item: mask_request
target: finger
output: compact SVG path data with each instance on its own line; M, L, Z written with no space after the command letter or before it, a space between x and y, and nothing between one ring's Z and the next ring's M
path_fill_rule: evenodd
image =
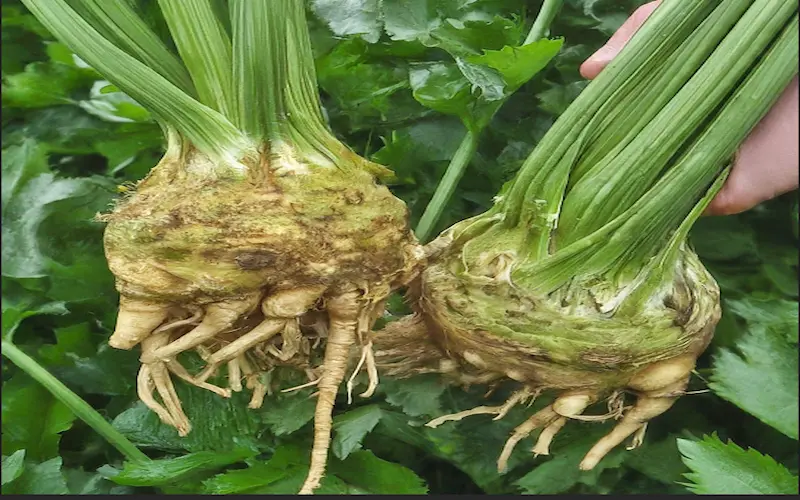
M591 79L595 78L605 66L609 64L642 25L660 3L660 0L657 0L643 5L636 9L633 13L612 36L603 47L599 49L582 64L580 68L580 73L584 78Z
M753 130L739 149L730 175L720 191L706 209L705 215L730 215L750 209L760 203L798 188L798 170L800 153L797 139L799 129L798 106L800 102L797 77L796 76L770 111Z

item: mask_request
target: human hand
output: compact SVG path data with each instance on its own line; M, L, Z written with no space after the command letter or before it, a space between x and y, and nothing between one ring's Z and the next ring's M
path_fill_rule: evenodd
M798 141L799 105L798 79L796 75L773 107L752 131L740 147L734 158L733 168L726 182L706 210L706 215L728 215L745 211L765 201L798 188L799 145ZM643 5L636 10L603 46L580 66L581 76L592 80L616 56L661 1L654 1Z

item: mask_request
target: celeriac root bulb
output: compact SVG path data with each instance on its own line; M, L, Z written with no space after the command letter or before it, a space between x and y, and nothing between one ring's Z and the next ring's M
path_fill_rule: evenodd
M483 406L432 420L429 427L483 413L502 418L510 409L544 391L555 393L555 400L517 427L498 456L498 470L505 470L515 445L536 431L541 431L532 453L545 456L560 429L571 420L596 421L619 419L615 427L586 454L579 468L590 470L612 449L630 437L632 447L641 443L648 421L666 411L685 391L696 360L709 343L720 316L719 287L687 244L688 231L726 179L726 165L739 145L797 72L797 2L724 0L688 2L664 0L617 59L592 82L551 128L488 212L453 225L428 246L429 264L411 288L410 298L417 314L389 324L374 338L379 369L397 376L437 371L462 384L512 381L521 386L503 406ZM591 405L607 400L610 411L601 415L588 410ZM636 398L626 407L625 394Z
M298 319L310 310L327 312L329 320L324 359L320 368L314 442L309 479L302 492L310 494L322 478L331 431L331 414L338 387L344 378L351 344L366 345L371 317L391 291L411 277L422 253L408 227L407 208L383 186L376 184L372 172L359 167L362 160L343 147L335 152L339 163L348 163L350 168L318 162L316 158L285 145L275 150L265 148L248 166L246 179L211 179L193 173L204 169L209 159L189 146L174 156L168 155L137 188L135 193L106 217L105 250L122 298L118 325L109 342L113 347L130 348L133 342L145 339L141 360L167 409L147 398L144 402L184 435L190 426L170 385L167 369L180 353L209 344L252 315L263 317L261 322L209 356L207 372L190 383L206 388L204 379L222 362L237 370L237 357L281 334L284 348L291 333L301 334ZM152 350L144 347L158 324L155 318L173 309L201 308L202 317L193 329ZM241 390L237 376L230 378L231 390Z
M141 367L137 381L140 399L166 423L185 435L192 429L172 382L171 375L224 397L247 388L253 392L250 408L260 408L271 388L265 378L274 366L292 366L304 371L318 390L310 471L301 493L312 493L323 477L331 433L331 415L338 388L346 375L351 347L359 346L370 381L368 395L378 382L371 349L370 328L391 291L413 279L423 259L422 250L409 228L407 206L375 179L391 172L356 155L331 134L321 111L303 2L292 0L231 0L229 10L216 10L209 0L159 0L158 5L178 53L174 54L126 0L83 1L25 0L26 5L63 43L151 112L167 134L167 152L157 166L103 220L107 223L104 238L106 256L121 297L117 326L108 344L124 350L141 345ZM178 359L188 351L197 351L208 365L198 373L190 373ZM209 382L223 367L227 373L226 388Z
M200 309L195 326L165 345L143 352L142 363L166 363L181 353L211 342L249 317L260 316L262 321L208 358L209 367L215 367L276 336L286 333L309 310L328 311L328 304L352 289L358 291L353 321L372 313L372 308L410 275L419 257L418 247L408 228L406 207L383 186L377 185L369 172L347 172L274 156L264 158L256 164L254 180L192 178L183 174L199 154L191 150L187 158L166 156L130 197L119 204L106 218L105 245L109 266L116 278L121 301L117 328L108 343L117 348L130 348L153 334L168 316ZM284 161L292 161L294 169L287 169ZM176 422L184 420L178 415L172 415Z

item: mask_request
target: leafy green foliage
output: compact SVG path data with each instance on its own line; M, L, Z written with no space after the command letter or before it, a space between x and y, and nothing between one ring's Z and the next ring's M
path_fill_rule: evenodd
M24 450L28 459L43 460L58 457L58 447L61 434L72 426L75 417L68 409L41 386L23 374L19 374L3 384L2 411L2 449L4 454Z
M318 493L323 494L378 494L385 493L408 494L419 494L428 492L420 478L405 467L382 460L367 450L352 453L346 460L332 459L326 476ZM205 491L214 494L294 494L302 483L308 470L308 461L304 448L290 445L285 445L277 449L267 462L250 462L250 468L231 471L216 476L204 482Z
M19 477L24 471L24 465L25 449L19 449L9 456L3 457L2 464L2 471L0 478L2 485L13 481Z
M544 69L547 64L558 52L562 45L563 40L551 40L543 39L521 47L505 46L499 50L486 50L483 55L470 57L469 62L476 64L482 64L498 71L509 87L516 89L529 80L537 73Z
M442 413L442 407L440 401L440 397L446 389L444 382L434 376L420 376L415 379L413 383L407 383L403 381L387 381L386 388L386 401L391 405L400 407L405 414L413 417L424 416L434 416Z
M21 291L10 297L3 296L2 309L2 333L4 338L12 338L14 333L24 319L28 317L43 314L65 314L68 312L65 308L63 302L51 302L39 305L35 305L38 297L32 294Z
M626 466L666 486L671 486L677 489L677 483L683 479L683 475L688 469L681 459L677 444L676 435L669 435L665 438L658 441L652 439L632 452L630 457L625 462Z
M214 477L204 482L204 487L207 492L217 494L234 494L238 493L257 494L293 494L300 488L308 470L308 460L304 448L293 445L285 445L278 448L266 462L249 462L249 468L225 472ZM347 486L338 478L329 474L324 478L318 493L323 494L342 494L347 492Z
M126 395L132 391L139 363L133 353L112 349L105 343L97 344L97 336L93 332L90 323L79 323L53 329L56 343L42 346L39 350L39 358L49 365L52 372L58 376L60 380L89 394L114 395Z
M333 463L330 467L331 472L349 484L353 485L359 493L371 494L390 492L397 494L421 494L428 493L424 483L416 474L404 467L381 459L368 450L362 450L350 454L347 459L339 463Z
M769 456L765 456L753 449L744 450L733 442L723 443L716 435L704 437L702 441L678 440L678 446L692 472L685 476L692 482L688 486L694 493L701 494L798 494L798 478Z
M382 411L380 407L376 405L368 405L348 412L337 417L334 423L335 438L332 443L332 448L334 455L340 459L344 460L353 452L361 448L362 441L367 434L373 430L380 420L382 416Z
M140 494L296 494L307 472L314 403L310 390L268 396L260 410L247 409L249 395L236 392L230 400L176 381L176 388L195 429L183 439L138 401L134 386L139 353L110 349L106 342L115 322L117 297L102 253L102 226L93 219L160 160L163 135L144 109L119 92L54 40L17 0L2 0L2 206L3 222L2 285L3 339L10 339L86 400L155 461L150 464L123 463L116 451L10 363L3 363L3 493ZM793 193L736 216L701 219L692 232L692 244L721 285L724 315L707 355L700 359L692 389L713 391L684 396L671 410L651 423L643 446L633 451L617 450L591 472L578 472L576 465L593 440L608 430L608 424L570 422L554 440L549 458L531 456L535 434L518 445L506 474L497 474L495 460L512 429L548 401L545 394L530 408L516 408L499 422L484 414L430 429L423 424L434 417L504 400L512 388L501 387L485 399L485 386L462 391L430 376L395 381L382 377L377 396L348 405L343 393L337 403L330 466L318 494L520 493L723 493L796 491L797 447L797 197ZM644 1L567 0L546 39L518 48L542 2L521 0L309 0L313 46L326 115L334 131L357 152L396 171L392 190L407 202L415 225L469 127L484 127L477 152L446 209L437 230L484 210L560 113L586 85L577 68ZM158 34L167 29L151 2L135 1ZM716 430L730 443L709 436L698 442L677 437L704 435ZM408 311L400 296L389 301L395 315ZM275 386L285 388L305 381L285 380Z
M261 419L270 429L274 435L279 436L293 433L312 420L314 413L315 405L315 401L309 397L309 391L304 391L286 397L269 399L265 404L264 409L261 413Z
M237 393L230 399L224 399L207 391L199 391L188 388L181 384L176 387L184 409L191 420L200 422L186 438L179 437L176 430L160 421L156 415L141 403L136 403L116 416L112 424L136 445L145 448L152 448L172 452L188 451L192 452L209 451L228 451L238 446L247 447L256 446L258 435L264 431L266 426L258 420L258 415L247 409L247 396ZM268 399L265 404L270 404Z
M6 105L30 108L41 108L70 102L70 96L75 90L80 88L95 78L93 71L61 63L50 64L42 62L36 62L26 66L23 72L10 75L3 81L3 100ZM48 53L52 47L59 47L58 43L48 46Z
M794 439L798 439L798 372L797 339L790 343L784 338L765 329L748 332L736 345L742 357L728 350L721 350L716 358L710 386L717 394L728 400Z
M252 457L256 452L245 449L240 449L227 452L217 452L207 451L192 453L175 458L156 460L140 463L133 463L127 462L121 471L107 467L102 470L105 476L118 484L134 486L159 486L189 479L193 475L212 470Z
M287 471L286 467L279 467L272 461L251 464L247 469L232 470L216 476L203 482L207 492L214 494L227 494L250 493L255 489L263 489L289 477L293 471Z
M68 490L71 494L82 495L104 495L115 494L119 495L126 494L132 494L135 489L125 486L119 486L110 481L97 472L88 472L81 469L63 469L62 471L66 478Z
M41 463L26 465L20 476L6 484L3 483L2 494L26 494L30 495L43 494L70 494L62 469L62 457L56 457Z
M35 278L45 276L48 263L48 259L44 252L40 234L40 225L57 210L66 208L62 203L66 201L81 203L102 196L101 185L93 179L59 179L49 172L43 150L35 142L28 140L19 145L7 148L3 156L3 235L4 243L2 256L3 262L3 276L18 278Z

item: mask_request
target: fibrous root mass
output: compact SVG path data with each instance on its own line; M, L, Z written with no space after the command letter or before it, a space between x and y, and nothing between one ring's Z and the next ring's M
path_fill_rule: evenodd
M304 372L318 393L310 476L302 492L310 494L322 478L332 425L331 414L336 394L353 357L361 356L356 370L366 369L370 382L365 394L370 395L378 383L369 331L392 290L408 282L416 273L424 254L407 225L407 207L362 169L345 173L337 169L290 164L280 157L261 158L247 180L191 178L192 163L203 160L184 152L178 158L167 156L138 187L135 195L121 203L106 219L105 248L121 297L117 326L108 344L124 350L141 344L141 368L137 379L140 399L183 436L192 428L171 380L173 376L226 398L245 387L253 392L249 407L258 409L271 389L268 379L273 368L288 365ZM206 364L202 370L193 373L181 363L181 353L196 351ZM214 375L227 371L227 382L216 386Z

